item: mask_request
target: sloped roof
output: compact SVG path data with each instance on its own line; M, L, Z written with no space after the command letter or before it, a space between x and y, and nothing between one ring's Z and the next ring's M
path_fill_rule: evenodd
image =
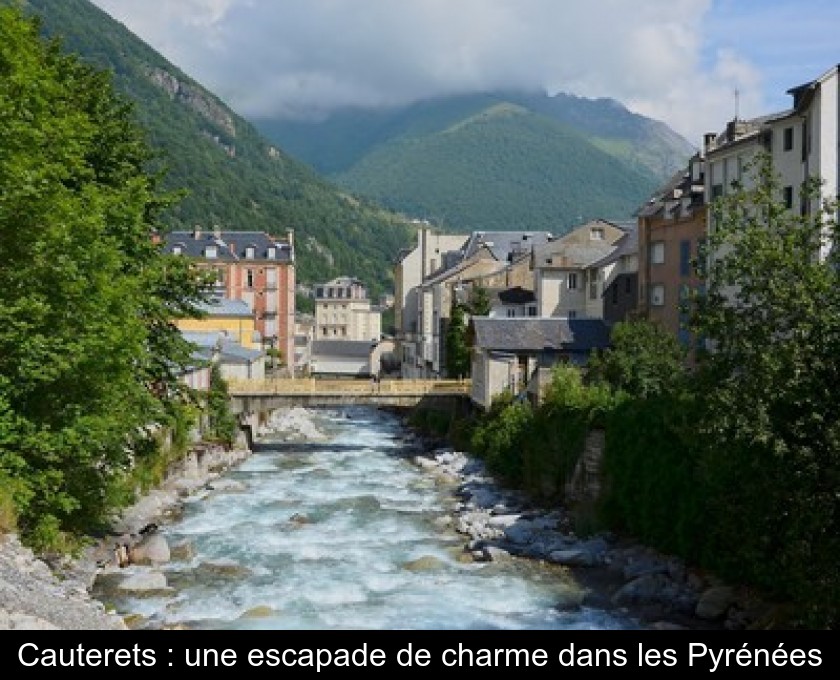
M163 242L164 252L172 253L176 245L180 246L182 255L195 258L225 261L237 261L290 262L293 258L292 248L288 242L277 240L265 232L247 231L225 231L202 230L198 231L176 231L165 234ZM216 258L205 258L205 248L209 245L216 245L218 249ZM248 247L254 247L254 258L246 257ZM275 248L275 256L272 260L268 258L269 248Z
M502 262L509 262L511 257L524 252L529 252L535 246L543 245L551 240L552 235L546 232L536 231L473 231L461 251L464 258L468 258L484 246L488 248L496 259Z
M546 350L561 351L585 351L609 346L609 328L603 320L597 319L537 318L497 318L477 317L472 320L475 330L476 346L482 349L511 352L524 351L537 352Z
M196 305L199 309L210 317L232 317L253 318L253 313L247 303L242 300L220 297L214 297L209 302L200 303Z

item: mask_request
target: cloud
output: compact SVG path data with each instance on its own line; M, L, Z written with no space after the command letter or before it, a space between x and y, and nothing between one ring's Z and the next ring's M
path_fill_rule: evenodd
M382 105L403 103L434 95L505 88L522 88L569 92L586 97L612 97L635 111L664 121L698 147L704 132L719 129L735 112L735 89L743 112L762 107L762 74L734 49L715 48L702 35L712 0L635 0L591 0L585 4L540 0L285 0L281 3L258 0L94 0L179 67L220 96L245 117L310 115L343 105Z

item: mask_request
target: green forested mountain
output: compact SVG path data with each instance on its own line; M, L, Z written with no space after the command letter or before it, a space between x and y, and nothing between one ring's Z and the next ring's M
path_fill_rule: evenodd
M433 220L452 230L528 228L561 231L589 218L626 219L664 179L680 168L694 151L690 144L662 123L632 113L613 99L590 100L567 94L503 93L450 96L389 109L344 109L318 121L254 120L256 127L288 151L349 190L371 197L392 209Z
M167 171L165 186L186 189L187 195L164 218L169 228L189 229L196 225L236 230L262 230L282 237L293 228L297 247L299 280L312 282L341 274L352 274L371 284L375 292L389 286L393 256L411 241L411 228L403 219L371 203L348 195L262 137L248 122L113 19L86 0L24 0L25 10L41 16L45 34L60 38L63 49L112 72L117 90L135 102L136 119L148 130L150 144L161 153L160 166Z

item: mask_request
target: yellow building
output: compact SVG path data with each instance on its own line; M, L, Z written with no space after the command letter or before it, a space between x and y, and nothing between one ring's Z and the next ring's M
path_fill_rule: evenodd
M244 301L225 298L218 298L213 301L199 306L207 315L200 319L182 319L177 321L176 325L182 332L201 333L221 333L231 340L248 349L259 349L261 345L261 337L257 331L254 314Z

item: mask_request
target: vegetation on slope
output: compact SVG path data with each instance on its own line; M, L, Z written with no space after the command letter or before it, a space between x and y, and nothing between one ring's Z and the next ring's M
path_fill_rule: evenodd
M28 10L41 16L46 34L62 38L64 46L98 67L113 71L116 89L136 102L136 118L148 132L148 143L159 152L158 166L166 169L165 187L187 190L187 196L161 218L166 229L190 229L197 224L235 230L260 230L282 237L294 229L298 255L298 280L313 282L351 273L370 284L375 293L391 287L392 261L397 252L411 242L411 228L402 218L341 191L261 137L254 128L204 88L87 0L26 0Z

